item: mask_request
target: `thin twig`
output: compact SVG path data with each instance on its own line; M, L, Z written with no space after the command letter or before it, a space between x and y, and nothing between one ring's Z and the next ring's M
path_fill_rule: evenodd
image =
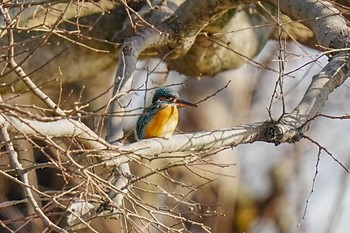
M7 123L6 125L2 125L1 130L1 135L5 143L5 146L10 156L10 160L13 166L21 177L22 180L25 185L26 186L22 186L27 197L35 212L49 229L58 232L68 232L51 222L51 221L40 208L36 200L35 199L29 184L28 173L23 171L24 170L21 164L18 159L18 155L14 148L7 130Z
M220 92L228 87L228 86L231 82L231 80L229 80L224 87L221 88L217 90L217 91L201 100L196 103L197 105L203 102L204 102L209 99L215 96Z
M315 171L314 176L312 182L312 186L310 192L306 201L306 203L302 217L300 221L297 226L299 228L304 220L306 215L309 203L310 203L311 197L314 191L316 180L319 170L320 155L321 155L322 150L323 149L319 148L317 156L317 159L315 167Z
M9 47L8 54L8 60L9 58L8 64L9 68L14 69L15 72L35 95L44 102L47 106L53 110L56 114L64 116L65 114L49 97L36 86L20 66L18 66L18 65L14 59L14 55L15 53L13 44L15 43L14 38L12 26L13 22L9 13L8 7L4 9L0 4L0 11L3 16L7 26L8 36L8 40L10 48Z
M348 173L350 173L350 170L335 157L328 149L323 146L318 142L311 138L305 135L302 137L310 141L319 147L319 149L324 151L338 164Z

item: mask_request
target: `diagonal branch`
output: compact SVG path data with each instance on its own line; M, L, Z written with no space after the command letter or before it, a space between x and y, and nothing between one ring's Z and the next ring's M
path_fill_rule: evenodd
M296 108L289 114L282 117L278 123L272 126L269 130L271 137L271 141L278 144L284 142L293 142L298 141L304 132L308 130L308 124L315 118L317 114L321 112L329 96L337 87L341 86L346 79L350 76L350 52L343 52L336 56L323 68L321 72L315 75L304 96Z
M19 26L27 28L46 27L50 27L56 23L57 23L58 18L60 22L77 16L81 17L97 13L105 12L113 9L120 4L118 1L101 0L97 1L83 1L61 0L40 0L36 1L28 0L23 0L19 1L6 1L5 3L1 3L3 8L10 9L10 14L12 18L14 17L18 18L18 22ZM5 20L0 16L0 25L5 25ZM6 30L2 30L0 27L0 35L3 35L7 33Z
M56 114L64 116L66 114L59 108L60 107L53 102L41 89L37 87L33 81L29 78L22 68L22 67L18 66L14 58L15 55L14 46L15 43L14 38L12 26L13 22L11 18L10 14L7 8L3 8L3 6L0 6L0 12L3 16L4 20L6 23L8 35L8 44L10 47L8 51L8 60L9 58L8 66L10 69L14 69L15 72L27 86L32 92L34 94L46 104L49 108L53 110Z
M347 24L345 18L341 16L341 13L334 7L330 1L321 0L317 1L313 0L296 0L292 1L288 0L267 0L276 6L279 5L281 11L293 19L297 20L302 23L313 31L320 46L324 48L332 48L341 49L350 47L350 28Z

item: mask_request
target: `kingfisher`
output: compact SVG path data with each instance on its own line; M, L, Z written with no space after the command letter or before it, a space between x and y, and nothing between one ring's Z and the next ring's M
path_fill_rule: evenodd
M143 112L138 119L136 125L136 135L138 140L158 137L167 139L172 135L178 123L178 107L186 107L184 106L199 107L196 105L181 99L178 93L174 90L170 88L166 87L159 87L156 91L152 99L152 103L149 107L145 108Z

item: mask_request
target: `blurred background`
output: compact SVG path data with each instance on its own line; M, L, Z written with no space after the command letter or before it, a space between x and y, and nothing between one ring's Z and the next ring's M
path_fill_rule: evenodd
M319 155L319 146L305 138L294 144L275 145L259 142L225 149L221 151L209 151L194 153L184 157L185 163L177 167L170 166L173 159L135 162L131 164L132 175L140 177L158 167L169 167L160 174L155 173L132 184L136 195L146 206L169 207L181 217L205 224L209 232L294 233L346 233L350 226L349 174L324 150ZM292 111L298 104L312 79L327 63L328 59L319 51L312 49L313 35L308 34L304 42L308 47L292 41L276 40L275 26L254 27L271 21L263 17L260 8L251 5L237 10L225 30L233 30L232 48L209 50L213 46L205 35L198 39L189 56L167 64L156 58L147 58L138 62L129 96L130 100L124 122L125 135L133 131L138 116L149 103L154 91L153 87L168 85L177 90L183 99L195 103L210 97L199 104L199 108L180 108L180 121L177 133L207 131L269 120L269 107L274 120L282 115L282 95L275 96L274 91L282 62L284 71L283 95L286 112ZM92 15L89 20L82 18L80 24L93 22L91 28L82 28L79 35L73 38L94 48L87 48L55 35L39 48L35 47L42 41L41 32L16 31L19 40L29 43L16 43L16 59L23 61L23 67L38 86L63 108L68 110L87 105L72 116L80 119L101 136L105 136L104 121L116 67L118 42L111 42L114 32L121 29L126 12L117 8L114 13ZM44 227L26 201L19 185L0 175L0 232L42 232ZM312 122L306 135L325 148L346 167L350 168L350 121L319 117ZM49 115L53 113L41 109L43 105L34 95L20 85L20 80L12 73L6 73L6 61L2 61L3 69L0 89L4 104L18 106L36 114ZM39 147L24 139L18 140L14 138L22 163L26 166L48 162L52 159L65 162L68 158L61 158L40 140L36 142ZM30 172L31 184L44 192L63 191L73 184L72 180L67 182L57 167L48 167ZM322 113L334 116L349 114L350 82L346 81L343 85L332 93ZM142 225L143 229L129 227L125 217L118 219L94 219L90 225L98 232L159 232L158 228ZM158 216L164 223L190 232L206 232L201 225L188 223L176 226L177 221L166 216ZM6 150L2 147L0 158L0 169L14 175ZM193 53L197 57L209 57L206 69L193 62ZM150 216L142 210L126 200L125 205L133 213ZM63 225L62 212L53 208L51 217ZM230 54L241 57L229 66L223 61ZM215 22L205 29L212 33L222 30ZM77 26L65 21L62 27L68 32ZM2 38L1 44L3 51L8 51L7 40ZM105 21L119 22L112 30ZM109 169L99 168L102 176L108 176ZM132 143L133 139L129 137L124 143ZM76 232L92 232L89 228ZM44 207L47 202L38 196ZM201 56L200 52L206 51L206 45L209 51ZM236 52L245 46L248 50ZM247 35L243 28L251 29ZM242 53L253 60L243 58ZM204 71L203 75L198 75L198 71Z

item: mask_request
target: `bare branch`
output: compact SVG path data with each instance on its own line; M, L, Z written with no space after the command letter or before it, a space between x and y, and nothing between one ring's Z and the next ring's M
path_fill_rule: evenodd
M337 87L341 86L346 79L350 76L350 52L343 52L336 56L326 65L322 71L314 76L310 85L304 96L296 108L289 114L284 115L279 122L274 126L270 130L272 142L279 144L283 142L294 142L299 140L302 135L308 128L309 120L314 118L317 114L321 112L329 96Z
M345 18L341 16L339 11L328 1L322 0L318 1L310 0L297 0L293 1L285 0L267 0L276 6L279 4L280 10L293 19L297 20L304 24L312 30L315 34L317 40L320 45L325 48L337 48L335 49L348 48L350 45L350 29L346 22Z
M9 132L15 134L19 132L26 135L31 136L40 135L54 138L55 137L76 137L84 145L88 148L100 150L106 150L110 145L97 135L90 129L86 125L81 122L69 119L58 120L51 122L43 122L32 120L27 120L1 114L0 117L0 125L8 125Z
M305 219L309 204L310 204L311 199L313 192L314 194L315 189L317 174L318 176L319 170L320 158L322 150L323 149L319 148L317 156L317 159L315 167L315 171L314 176L312 182L312 186L306 201L306 203L301 219L298 224L298 228L299 228Z
M244 125L225 129L187 134L175 135L168 139L161 139L161 138L142 140L132 144L123 146L120 149L124 151L128 151L144 157L158 155L165 153L192 151L197 151L211 149L215 149L230 146L234 147L239 144L252 143L258 141L263 141L266 128L265 123L256 123L258 124Z
M50 108L55 112L60 115L65 115L65 113L42 91L37 87L27 75L22 68L18 65L14 59L15 52L14 49L14 41L13 30L10 28L12 23L12 20L9 13L8 9L6 8L4 9L1 5L0 7L0 11L3 16L7 26L8 38L10 48L8 54L9 63L8 64L9 68L10 68L14 69L16 73L28 87L32 92L34 94L40 99Z
M34 2L30 0L24 0L19 3L10 2L3 4L3 7L11 9L10 12L11 17L16 17L20 15L18 18L18 22L19 26L27 28L44 27L51 27L53 24L58 23L64 20L79 16L80 17L90 15L96 13L105 12L113 9L120 4L116 1L102 0L97 2L91 1L86 1L58 0L40 0ZM0 16L0 25L5 25L5 21ZM2 35L6 33L6 29L5 31L0 30L0 34Z
M61 232L68 232L51 222L51 221L41 209L38 204L33 195L32 191L30 187L28 176L28 172L24 172L24 170L21 164L18 159L18 155L14 148L9 135L7 129L8 124L0 124L1 126L1 136L5 143L5 147L6 147L8 153L9 153L12 165L16 170L19 175L20 175L22 180L25 185L23 188L26 195L30 204L31 204L33 208L36 213L48 228L54 231Z

